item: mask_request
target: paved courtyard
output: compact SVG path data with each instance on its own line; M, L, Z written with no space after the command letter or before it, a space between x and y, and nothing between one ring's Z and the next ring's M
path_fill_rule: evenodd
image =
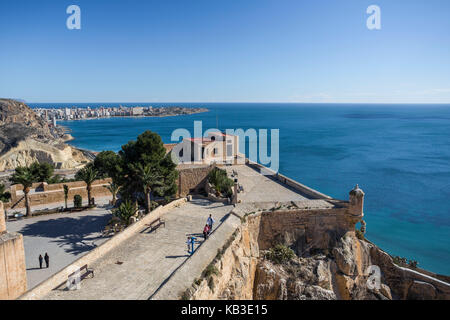
M24 243L27 274L27 281L28 289L32 288L108 239L101 236L101 232L111 216L110 211L105 208L96 208L81 212L73 213L61 213L45 215L15 221L7 222L7 230L14 232L18 232L22 234L24 238ZM50 267L47 269L44 261L44 268L40 270L38 258L41 253L42 257L47 252L50 258Z
M81 283L81 289L70 291L62 289L53 290L44 299L148 299L180 265L188 259L186 241L189 234L201 234L209 213L215 219L214 230L218 227L223 219L234 207L201 199L195 199L175 209L162 216L166 223L165 227L160 227L155 231L149 232L145 228L97 260L89 267L94 269L95 277L91 278L85 278Z
M241 192L238 194L238 198L242 203L255 202L278 202L297 201L308 200L307 196L300 193L294 189L277 181L269 176L262 175L260 172L246 165L233 165L235 166L225 167L230 177L232 171L234 170L239 174L237 176L239 184L243 186L245 192Z

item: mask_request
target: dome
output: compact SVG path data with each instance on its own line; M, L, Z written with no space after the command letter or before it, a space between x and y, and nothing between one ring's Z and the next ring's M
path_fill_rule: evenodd
M352 196L364 196L364 193L362 189L360 189L358 184L348 193Z

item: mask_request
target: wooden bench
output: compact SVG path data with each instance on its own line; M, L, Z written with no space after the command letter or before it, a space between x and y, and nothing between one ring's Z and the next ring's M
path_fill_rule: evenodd
M80 272L81 274L83 269L84 271L85 269L84 274L81 275L80 278L82 280L87 277L87 276L91 274L93 279L94 275L94 270L87 267L89 266L87 264L83 266L80 268ZM74 273L69 276L69 277L74 274Z
M148 224L145 225L149 228L150 228L149 232L151 232L157 229L162 225L164 225L165 228L165 221L160 218L155 219L155 220Z
M86 264L80 268L80 281L87 277L88 275L92 275L93 278L94 276L94 270L87 267L89 266ZM63 282L54 289L57 289L65 285L67 286L67 281L65 281ZM68 279L70 279L78 272L76 271L68 275Z

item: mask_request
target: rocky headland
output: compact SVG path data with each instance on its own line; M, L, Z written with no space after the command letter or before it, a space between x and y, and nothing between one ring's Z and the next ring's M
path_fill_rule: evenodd
M35 161L51 163L57 168L62 169L76 168L81 166L94 158L90 153L73 147L64 142L72 138L61 128L51 127L42 119L29 107L25 103L10 99L0 99L0 171L13 169L19 166L29 165Z
M241 224L203 273L181 297L185 299L215 299L238 300L245 299L264 300L450 300L450 286L449 277L433 274L421 269L408 268L397 265L391 256L369 241L355 229L355 216L349 215L348 209L341 208L338 202L337 207L324 210L313 210L290 205L283 206L277 205L267 210L238 212L238 207L234 210L236 215L241 216Z

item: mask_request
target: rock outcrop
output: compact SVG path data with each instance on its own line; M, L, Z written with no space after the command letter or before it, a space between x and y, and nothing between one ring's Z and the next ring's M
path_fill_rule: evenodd
M375 245L356 236L354 231L348 231L331 241L328 248L311 246L300 252L294 243L306 243L305 233L287 235L281 240L282 244L293 249L296 255L285 263L276 263L265 257L266 249L262 249L269 240L270 236L264 233L263 220L268 214L255 213L248 216L241 226L237 229L236 234L214 263L212 268L218 271L196 282L190 290L190 299L228 299L237 300L241 299L310 300L393 300L416 299L450 299L450 284L417 271L396 265L391 257ZM307 242L320 243L313 238ZM324 234L317 234L313 237L321 238ZM277 215L276 210L269 215ZM276 241L280 243L280 237Z
M89 156L83 151L79 150L64 143L70 137L61 130L51 127L37 115L25 104L21 102L9 99L0 99L0 171L12 169L18 166L29 165L35 161L51 163L57 168L74 168L82 165L90 160Z

